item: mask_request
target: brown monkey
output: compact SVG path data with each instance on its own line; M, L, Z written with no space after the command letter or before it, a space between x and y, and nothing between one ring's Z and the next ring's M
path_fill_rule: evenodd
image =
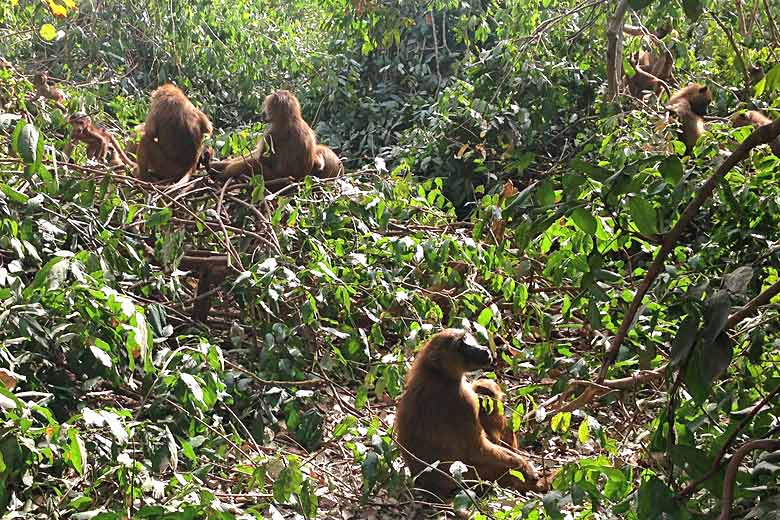
M65 98L66 100L64 93L55 86L50 84L48 74L44 72L39 72L34 75L32 82L36 89L33 100L42 97L53 101L62 108L64 108Z
M311 128L302 118L300 105L296 97L288 90L279 90L267 96L263 103L264 119L270 122L270 127L248 157L240 157L213 163L212 167L215 171L222 172L227 176L250 175L261 173L266 181L289 177L296 180L301 179L312 172L315 161L316 136Z
M449 496L459 487L448 475L449 463L459 460L471 467L465 478L470 479L500 480L502 484L522 490L543 490L549 482L541 479L529 461L517 453L491 441L480 422L478 397L464 376L465 372L490 366L493 360L490 350L478 344L471 335L460 329L446 329L432 337L416 357L406 379L406 390L398 402L395 429L405 462L415 476L418 485L442 498ZM508 474L510 469L520 470L525 478L525 482ZM441 470L432 469L423 471L437 461L441 461Z
M764 78L764 72L763 68L759 65L753 64L748 70L750 81L751 86L755 86L757 84Z
M517 450L517 440L511 427L508 426L506 418L503 412L503 402L504 394L499 385L494 380L482 378L473 382L472 386L479 399L479 420L487 436L493 443L505 446Z
M71 133L71 140L65 147L65 154L69 156L75 144L80 141L86 144L86 152L87 158L103 162L107 159L111 166L119 166L126 165L134 167L135 165L122 150L114 136L104 128L93 124L90 116L82 112L77 112L68 117L68 121L72 128Z
M189 270L198 275L199 279L193 304L191 318L195 321L206 323L211 309L211 294L224 279L227 271L227 256L208 252L192 251L181 259L179 267Z
M149 111L141 131L141 137L137 150L137 176L143 180L169 180L176 181L180 184L186 183L197 167L204 135L212 133L212 124L206 115L192 104L183 92L173 84L165 84L152 93Z
M671 74L674 62L671 52L665 48L660 56L646 51L641 53L632 63L635 72L634 76L627 77L627 81L630 93L635 97L641 97L643 92L650 91L657 94L663 89L668 91L667 83L671 80Z
M734 127L749 126L753 126L757 128L761 126L769 124L774 121L759 111L752 110L745 112L741 112L734 115L732 119L732 123ZM769 143L769 145L773 154L780 158L780 137Z
M694 146L705 130L703 116L706 115L708 106L712 100L712 93L706 85L693 83L680 89L670 97L667 108L678 116L682 126L682 139L686 146L686 154L690 154Z
M341 160L335 152L325 145L320 144L315 146L315 161L311 174L321 178L329 178L338 176L344 171Z

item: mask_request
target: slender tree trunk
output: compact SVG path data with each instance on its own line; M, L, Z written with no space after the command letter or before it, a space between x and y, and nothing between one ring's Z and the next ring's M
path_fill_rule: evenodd
M623 70L622 65L623 37L623 31L624 19L628 6L628 0L618 0L614 14L609 19L606 33L608 46L607 47L607 101L613 101L619 92Z

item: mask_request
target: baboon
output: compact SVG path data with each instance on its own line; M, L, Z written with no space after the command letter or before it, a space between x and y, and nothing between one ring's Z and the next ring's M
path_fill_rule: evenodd
M734 127L749 126L759 127L773 122L771 119L759 111L752 110L745 112L740 112L734 115L732 119L732 123ZM775 156L780 157L780 137L769 143L770 148Z
M667 105L667 109L675 113L682 125L682 139L686 146L686 154L690 154L694 146L705 130L703 116L706 115L708 106L712 100L712 93L706 85L694 83L680 89L671 96Z
M315 162L316 137L313 131L302 118L300 105L296 97L288 90L279 90L267 96L263 104L264 119L270 123L270 127L248 157L239 157L213 163L211 167L218 172L223 172L227 176L262 174L266 181L280 179L287 177L298 180L312 173Z
M64 93L55 86L50 84L48 74L44 72L39 72L34 75L32 82L36 89L35 99L42 97L53 101L62 108L64 108L64 104L66 99Z
M87 158L102 162L107 160L111 166L119 166L126 165L134 167L135 165L122 150L114 136L106 129L93 124L90 116L82 112L78 112L69 116L68 121L72 128L71 133L71 140L64 149L65 154L69 157L75 145L80 141L86 144L86 154Z
M320 144L315 146L315 159L314 166L312 170L312 175L322 178L328 178L335 177L343 172L343 166L341 160L335 152L325 145Z
M479 420L489 439L495 444L502 445L513 449L517 449L517 439L512 429L508 424L502 409L504 395L499 385L494 380L482 378L473 382L472 386L479 399Z
M137 150L137 176L143 180L169 180L176 181L180 184L186 183L197 168L204 135L211 134L213 130L211 122L205 114L193 105L183 92L173 84L165 84L154 91L151 96L150 108L141 132L141 138Z
M663 89L668 91L667 83L671 80L671 74L674 63L673 57L668 49L664 49L660 56L650 52L644 51L631 63L636 73L631 77L627 77L627 80L630 93L635 97L641 97L643 92L648 91L658 94Z
M490 440L480 422L478 397L464 376L465 372L490 366L493 360L490 350L478 344L471 335L460 329L446 329L432 337L418 354L407 376L405 391L398 403L395 425L397 440L402 449L402 455L418 485L441 498L449 497L459 486L448 474L449 462L461 461L470 467L465 479L499 480L501 484L521 490L544 490L549 483L546 479L541 479L529 461L519 454ZM512 469L518 470L525 476L525 482L507 473ZM441 460L440 470L430 469L429 465Z

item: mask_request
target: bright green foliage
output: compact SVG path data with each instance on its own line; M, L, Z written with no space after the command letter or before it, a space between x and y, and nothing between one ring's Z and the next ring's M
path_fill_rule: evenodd
M549 494L523 496L497 486L481 496L462 490L448 506L423 505L427 512L459 510L476 519L626 518L635 520L718 516L726 472L716 458L751 439L777 438L780 327L777 295L737 321L734 312L780 281L780 160L764 145L726 174L674 243L634 317L603 383L592 384L657 252L704 183L752 129L732 129L726 117L741 108L761 109L776 118L780 109L779 15L760 2L630 0L626 23L672 29L661 40L674 56L676 82L705 81L715 92L705 133L689 157L664 106L666 95L606 100L606 27L615 3L561 1L343 0L260 2L246 0L130 1L12 0L0 8L0 98L0 517L192 519L406 517L418 512L392 431L393 410L414 352L432 333L446 326L470 327L496 354L495 375L508 394L498 407L538 466L561 468ZM126 173L85 161L83 145L65 159L69 113L83 110L123 139L144 119L150 90L173 80L211 117L216 130L210 141L220 157L246 153L265 129L260 112L263 96L279 87L294 90L318 138L347 158L348 176L326 182L311 178L273 194L257 176L246 181L199 177L185 197L139 184ZM733 517L775 518L780 477L776 453L749 453L737 475ZM226 277L218 283L207 328L189 320L197 274L185 272L181 258L195 250L229 257ZM31 74L46 69L67 95L66 107L34 98ZM622 64L633 74L633 54L648 48L641 38L625 34ZM585 389L599 391L591 401L560 411ZM763 66L763 80L745 83L753 64ZM463 468L445 461L437 467L462 479Z

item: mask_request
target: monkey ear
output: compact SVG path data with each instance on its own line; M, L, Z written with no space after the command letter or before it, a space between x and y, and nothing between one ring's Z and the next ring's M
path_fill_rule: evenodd
M706 84L699 89L699 92L703 94L703 93L707 92L708 88L708 87Z

